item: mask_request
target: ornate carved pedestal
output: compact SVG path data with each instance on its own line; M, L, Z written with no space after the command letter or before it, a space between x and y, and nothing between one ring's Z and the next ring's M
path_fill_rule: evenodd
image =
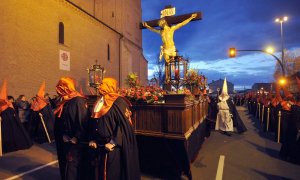
M133 121L138 143L140 161L141 171L145 173L156 175L169 179L176 179L183 173L189 176L190 175L190 164L196 156L205 137L205 122L204 120L207 114L207 102L193 101L195 102L188 102L180 100L182 103L176 103L172 98L176 96L170 96L171 101L165 100L169 103L163 104L135 105L133 107Z

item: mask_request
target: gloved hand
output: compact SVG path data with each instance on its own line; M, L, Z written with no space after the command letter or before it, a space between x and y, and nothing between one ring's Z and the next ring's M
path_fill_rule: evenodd
M97 143L94 141L90 141L89 144L90 147L96 149L97 147Z
M112 151L114 150L115 144L110 143L106 143L108 144L105 144L105 148L106 150L111 152Z

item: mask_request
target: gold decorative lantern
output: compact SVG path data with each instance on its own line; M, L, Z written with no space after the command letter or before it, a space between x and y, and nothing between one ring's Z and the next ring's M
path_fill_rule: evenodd
M170 90L171 86L175 87L177 91L180 85L181 86L182 81L185 79L187 72L187 66L188 62L181 56L175 56L174 58L170 60L170 62L165 64L166 72L166 84L169 85L169 89L167 90Z
M99 86L102 82L104 75L105 71L104 67L101 67L103 66L97 64L97 60L96 63L96 64L91 66L91 67L87 69L88 73L88 86L91 87L95 88L96 91L96 93Z

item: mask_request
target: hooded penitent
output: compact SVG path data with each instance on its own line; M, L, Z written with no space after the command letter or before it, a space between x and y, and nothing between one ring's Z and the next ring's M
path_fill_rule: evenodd
M99 118L107 113L113 104L116 99L120 96L117 92L117 82L115 79L111 78L104 78L100 86L99 87L99 91L100 93L103 97L96 102L94 108L93 108L94 110L92 116L94 118Z
M45 91L45 80L41 85L39 90L34 101L33 102L31 106L31 109L34 111L39 111L44 108L47 104L47 102L45 98L44 99Z
M228 100L230 96L228 95L228 91L226 77L225 78L223 84L222 92L221 93L219 97L220 102L221 101L225 101Z
M7 83L5 79L2 84L1 90L0 93L0 113L2 120L1 126L2 128L2 138L3 152L10 152L18 150L26 149L31 147L32 143L30 138L20 121L18 116L13 108L13 106L7 99Z
M8 81L4 80L1 87L0 96L0 113L7 109L9 107L13 108L13 106L7 99L7 82Z
M75 82L72 78L68 77L64 77L60 79L56 86L56 90L58 95L60 96L62 100L57 106L57 107L54 112L56 115L57 113L59 118L60 117L63 109L63 107L65 103L73 98L78 96L83 97L75 88Z

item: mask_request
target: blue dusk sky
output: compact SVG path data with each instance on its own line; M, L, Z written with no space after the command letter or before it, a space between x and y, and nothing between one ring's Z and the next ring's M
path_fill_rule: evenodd
M175 32L174 39L176 47L181 55L190 59L190 68L197 69L208 77L208 84L213 80L223 79L226 75L228 81L234 83L236 89L250 88L255 82L272 82L276 60L268 54L252 52L251 53L239 52L236 58L228 58L228 48L233 47L240 49L259 49L263 50L268 46L272 46L276 50L275 55L281 57L280 50L281 52L280 24L275 22L276 17L287 16L289 17L288 21L283 23L284 47L290 51L299 51L300 45L300 0L142 0L142 20L146 21L160 18L160 11L167 5L173 5L176 9L176 15L184 14L194 12L202 12L203 19L199 21L193 21ZM159 35L146 29L142 30L143 46L143 50L145 57L148 61L148 77L152 79L155 69L155 63L159 53L162 42Z

